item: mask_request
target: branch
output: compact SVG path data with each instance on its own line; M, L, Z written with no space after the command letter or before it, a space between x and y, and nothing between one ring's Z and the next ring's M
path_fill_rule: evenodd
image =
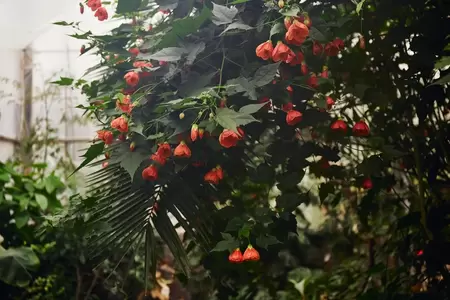
M98 273L95 269L94 271L93 269L94 277L88 290L87 289L86 295L84 299L87 300L88 300L90 295L92 292L92 291L96 284L99 277Z
M82 276L81 271L78 265L77 264L76 269L77 283L75 299L78 300L82 299L81 298L82 288Z

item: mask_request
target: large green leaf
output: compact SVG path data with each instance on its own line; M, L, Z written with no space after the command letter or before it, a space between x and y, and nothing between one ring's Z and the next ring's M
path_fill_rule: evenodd
M221 25L228 24L232 23L233 19L237 15L238 11L236 7L228 7L220 5L213 3L213 8L212 13L213 15L212 22L217 25Z
M249 82L256 87L261 87L268 84L269 83L273 80L277 72L280 65L279 61L278 63L276 63L265 65L259 68L255 73L252 80Z
M220 108L216 110L216 114L215 118L216 122L222 126L223 128L232 130L237 132L237 127L245 125L254 122L258 121L252 116L248 114L241 113L227 108Z
M173 47L169 47L161 50L155 53L150 55L146 55L145 58L154 60L161 61L171 62L180 60L183 54L186 54L186 49L184 48Z
M166 34L164 36L158 44L158 48L163 48L176 46L186 36L197 31L203 23L209 19L211 15L211 10L205 6L202 10L198 16L191 16L180 19L175 20L172 25L172 29Z
M85 166L91 162L100 155L102 154L105 146L106 145L102 142L90 146L84 155L80 156L85 158L85 160L73 171L71 175L72 175Z
M39 265L39 259L32 249L28 247L24 247L4 249L4 248L0 246L0 279L8 284L21 287L27 286L29 282L32 278L30 271L36 270Z
M140 7L142 2L142 0L118 0L117 8L116 9L116 13L120 14L133 12L137 11Z

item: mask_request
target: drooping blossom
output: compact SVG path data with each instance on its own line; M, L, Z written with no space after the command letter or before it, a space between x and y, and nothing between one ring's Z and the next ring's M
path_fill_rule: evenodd
M131 113L133 106L131 102L131 97L128 95L126 95L122 100L118 99L117 98L116 104L116 108L127 114L131 114Z
M226 148L230 148L236 146L239 140L239 137L237 133L233 131L228 129L224 129L222 133L221 133L219 137L219 144Z
M272 57L272 53L274 49L272 42L269 40L265 42L256 47L256 55L264 60L267 60L271 58Z
M117 118L113 120L112 119L111 126L112 128L116 129L121 132L124 133L128 132L128 122L126 118L122 116L121 116Z
M126 73L124 77L125 80L128 85L133 87L137 85L139 82L139 76L137 72L131 71L127 73Z
M146 168L142 171L142 175L143 179L149 181L153 181L157 180L158 176L158 170L156 166L154 165L152 165Z
M185 142L181 141L178 146L174 149L174 156L178 157L187 158L191 157L191 151L189 147L187 146Z
M99 21L103 21L108 19L108 13L105 7L102 7L98 8L94 15Z
M246 261L259 261L260 259L260 255L258 251L254 248L253 248L251 244L249 244L243 255L243 260Z
M286 123L291 126L295 125L301 121L302 119L302 113L298 111L295 110L291 110L287 113L286 118Z
M114 137L112 132L107 130L100 130L96 132L99 139L103 141L106 145L112 144L113 140Z

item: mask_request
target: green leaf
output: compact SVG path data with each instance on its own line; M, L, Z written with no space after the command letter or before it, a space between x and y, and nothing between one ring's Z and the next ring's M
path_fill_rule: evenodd
M362 0L357 4L356 9L356 13L359 15L361 11L366 0Z
M164 136L164 133L160 132L152 135L150 135L146 138L149 140L153 140L161 138Z
M174 20L172 25L172 29L169 33L165 34L161 41L158 43L158 47L162 48L167 47L174 46L186 36L197 31L204 22L208 20L211 16L211 10L205 6L197 17L188 17L181 19Z
M35 194L35 197L36 201L42 210L46 210L48 206L48 201L46 197L44 195L40 194Z
M272 38L272 36L279 33L284 32L285 28L284 24L282 23L277 23L273 25L270 32L270 38Z
M186 58L186 63L187 65L191 65L195 60L198 55L199 54L205 50L206 44L203 42L198 42L200 43L192 44L188 45L186 48L188 54Z
M72 22L68 23L65 21L57 21L59 22L55 22L51 24L62 26L71 26L75 23Z
M215 247L211 250L211 252L222 251L231 251L239 247L239 241L234 238L234 237L230 235L232 234L222 233L222 238L223 236L224 240L217 243Z
M236 132L237 132L237 126L242 126L253 122L257 122L257 120L252 116L247 114L239 113L233 110L226 108L220 108L216 110L216 114L215 118L216 122L222 126L223 128L232 130Z
M435 67L436 69L440 69L446 67L450 65L450 56L447 56L443 57L438 61L435 63Z
M14 214L14 217L17 228L19 228L19 229L25 226L27 223L30 217L29 213L26 211L21 211L23 212L18 212Z
M257 87L261 87L271 82L276 74L280 65L280 62L277 63L265 65L259 68L255 73L252 80L249 83Z
M282 15L287 16L291 16L296 17L301 11L300 7L296 4L292 5L288 8L285 8L280 11Z
M239 109L239 113L248 114L252 114L257 112L258 111L268 103L266 101L265 103L251 104L244 106Z
M254 29L254 27L244 24L240 22L235 22L227 26L227 28L219 35L222 35L231 30L237 30L235 29L245 30L249 30Z
M217 73L217 72L207 74L203 75L199 75L198 73L193 73L189 76L188 80L181 85L180 85L178 89L181 96L185 98L190 97L197 96L202 92L204 91L205 86L206 86L210 83L213 78Z
M85 160L69 175L71 176L79 170L88 164L96 158L103 153L104 148L105 144L102 142L90 146L84 155L80 156L85 158Z
M213 6L212 15L213 13L212 21L214 24L219 25L227 24L231 23L238 12L237 8L235 7L228 7L216 4L213 1Z
M275 236L267 235L269 236L262 236L264 235L260 236L256 239L256 244L262 248L263 248L267 250L268 248L268 246L281 243Z
M0 173L0 181L7 182L9 182L11 178L9 173L3 172L5 173Z
M64 187L64 185L57 176L53 175L51 175L47 177L44 182L46 191L50 194L57 189L60 188Z
M242 92L245 92L244 96L248 96L251 100L257 100L256 87L245 78L243 77L239 77L237 78L231 79L227 81L226 85L226 89L228 94L231 95Z
M127 153L124 153L120 160L120 166L126 170L130 176L132 181L133 180L135 172L143 161L148 158L149 155L146 153L142 153L138 151L130 152L132 151L127 151Z
M10 285L21 287L27 286L32 278L32 276L29 271L35 271L39 265L39 259L32 249L28 247L24 247L4 249L4 248L0 246L0 280Z
M142 2L142 0L118 0L117 8L116 9L116 13L119 14L128 13L137 11L140 7Z
M186 53L186 49L185 48L173 47L169 47L161 50L151 55L145 55L146 59L151 59L159 61L163 61L170 62L177 61L181 59L182 55Z
M316 27L311 27L309 31L309 35L311 38L312 39L321 42L327 42L327 39L323 33L319 31Z
M60 76L60 80L51 82L52 84L56 84L62 86L71 86L73 84L74 80L73 78L61 77Z
M431 84L432 85L441 85L446 84L450 82L450 73L446 75L445 76L440 78L436 81Z

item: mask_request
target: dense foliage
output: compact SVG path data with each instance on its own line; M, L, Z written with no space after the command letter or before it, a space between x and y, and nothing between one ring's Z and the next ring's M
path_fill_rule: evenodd
M311 299L407 299L414 297L447 299L449 290L447 221L449 190L449 146L447 71L444 56L448 55L449 7L442 1L411 1L363 0L356 4L351 1L233 1L172 1L119 0L116 9L117 17L128 19L109 35L95 36L88 32L75 33L73 37L87 40L80 54L94 52L102 57L101 63L89 70L99 77L92 82L63 78L56 83L81 88L90 103L82 107L102 125L97 141L86 151L84 166L103 156L92 164L103 167L89 175L89 197L76 196L65 218L66 224L86 230L92 262L101 261L112 253L127 253L145 248L144 285L157 268L158 252L154 250L159 236L174 254L195 299L240 299ZM85 3L101 22L110 16L101 1L90 0ZM305 208L320 205L325 222L312 227ZM202 269L192 268L192 256L199 258ZM182 227L186 234L181 240L176 227ZM58 22L78 29L78 23ZM212 279L195 280L206 273Z

